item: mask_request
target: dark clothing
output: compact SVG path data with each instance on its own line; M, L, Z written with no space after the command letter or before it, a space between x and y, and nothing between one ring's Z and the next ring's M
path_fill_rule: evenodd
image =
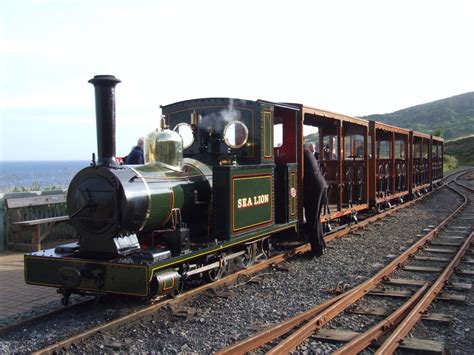
M328 186L319 167L318 162L310 151L304 148L304 202L306 221L305 229L308 234L309 241L311 245L312 252L317 255L321 255L326 246L324 239L323 228L320 218L322 208L326 198L327 188Z
M132 165L139 164L144 164L144 156L143 151L139 146L135 146L131 151L124 159L124 164Z
M304 149L304 181L305 195L307 190L310 190L314 188L327 188L328 184L324 178L319 166L318 162L314 156L308 149Z

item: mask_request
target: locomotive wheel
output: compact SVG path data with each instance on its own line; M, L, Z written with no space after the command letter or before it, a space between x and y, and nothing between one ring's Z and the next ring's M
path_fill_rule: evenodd
M259 255L257 255L257 257L267 259L269 258L270 252L272 248L270 241L270 238L266 238L261 241L260 246Z
M62 296L61 299L61 304L64 306L68 306L71 293L69 291L65 291Z
M179 283L177 288L172 291L171 296L173 298L175 298L181 294L183 290L184 286L184 279L182 277L179 279Z
M207 271L206 271L204 275L206 280L210 282L214 282L220 279L223 275L225 271L226 267L226 263L224 259L223 258L224 254L220 254L222 255L211 262L219 261L220 265L219 267L211 269Z
M257 247L256 243L253 243L246 246L246 252L242 257L241 259L243 267L246 269L253 265L256 259L257 251Z

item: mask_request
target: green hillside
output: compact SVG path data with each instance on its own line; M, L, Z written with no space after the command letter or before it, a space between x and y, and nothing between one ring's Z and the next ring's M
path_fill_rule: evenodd
M431 134L438 134L441 132L443 137L448 140L464 137L474 134L474 91L444 99L403 109L392 113L384 114L375 114L363 117L365 119L383 122L397 126Z
M474 136L471 137L445 142L444 149L444 154L447 155L456 157L458 160L460 165L474 165Z

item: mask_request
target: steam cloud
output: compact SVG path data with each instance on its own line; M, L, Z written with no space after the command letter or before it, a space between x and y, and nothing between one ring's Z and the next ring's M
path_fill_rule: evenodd
M201 129L205 129L212 128L212 132L222 132L226 124L232 121L236 120L240 120L241 116L240 110L234 108L234 100L230 99L228 107L220 111L209 114L202 117L199 126Z

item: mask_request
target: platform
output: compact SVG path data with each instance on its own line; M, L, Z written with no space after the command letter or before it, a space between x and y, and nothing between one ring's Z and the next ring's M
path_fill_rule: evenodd
M41 305L46 304L52 301L58 301L59 297L54 288L43 287L27 285L24 280L23 253L4 252L0 252L0 323L6 318L26 311L30 311Z

